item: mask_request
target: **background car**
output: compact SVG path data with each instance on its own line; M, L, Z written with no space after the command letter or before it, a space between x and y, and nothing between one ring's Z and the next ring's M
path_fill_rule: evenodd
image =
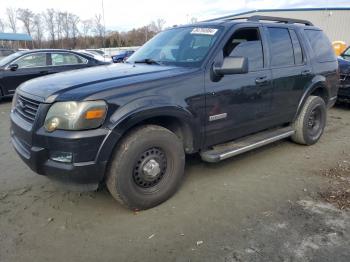
M338 94L338 101L343 101L350 102L350 47L348 47L338 58L339 69L340 75L340 82Z
M8 56L16 52L15 50L11 49L4 48L0 48L0 60L3 59L3 58Z
M100 55L104 57L109 57L103 50L97 49L85 49L86 51Z
M123 51L119 51L116 55L112 56L112 59L114 63L120 63L124 61L129 57L136 51L132 50L121 50Z
M102 55L98 52L93 51L89 49L90 50L85 50L86 49L82 50L77 50L77 52L82 53L91 57L95 59L100 61L112 63L112 58L107 55Z
M49 49L41 50L21 51L10 55L0 60L0 97L13 95L17 87L22 83L30 79L50 74L76 69L84 68L94 66L110 64L112 62L106 62L85 54L67 50Z

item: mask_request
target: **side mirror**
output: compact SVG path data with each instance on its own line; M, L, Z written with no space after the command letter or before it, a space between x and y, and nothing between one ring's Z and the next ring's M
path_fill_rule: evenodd
M213 68L214 75L221 76L233 74L241 74L248 73L248 59L245 57L225 57L221 66L214 65Z
M19 68L18 64L11 64L10 66L9 64L9 68L11 71L15 71Z

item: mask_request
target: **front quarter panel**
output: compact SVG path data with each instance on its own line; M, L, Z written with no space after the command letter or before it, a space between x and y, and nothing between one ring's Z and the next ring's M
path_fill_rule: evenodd
M193 148L189 151L196 151L202 145L204 134L204 108L205 104L204 89L204 74L201 70L197 72L180 76L153 81L136 85L128 86L120 89L115 93L106 99L113 112L108 117L108 121L105 126L111 131L102 145L99 157L102 161L108 158L122 136L126 134L131 128L140 123L147 120L158 117L171 117L176 119L188 129L193 138Z

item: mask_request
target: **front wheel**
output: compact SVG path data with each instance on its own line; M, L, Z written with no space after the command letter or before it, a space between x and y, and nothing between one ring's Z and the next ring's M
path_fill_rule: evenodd
M293 125L295 130L295 134L291 137L293 141L299 144L308 145L313 145L319 140L323 133L326 124L327 112L326 106L324 101L321 97L315 96L310 96L305 103L303 108Z
M133 210L141 210L153 207L165 201L175 193L181 183L184 172L185 159L185 155L182 143L176 135L167 129L154 125L147 125L135 129L122 140L117 149L111 162L106 181L107 187L113 197L121 203Z

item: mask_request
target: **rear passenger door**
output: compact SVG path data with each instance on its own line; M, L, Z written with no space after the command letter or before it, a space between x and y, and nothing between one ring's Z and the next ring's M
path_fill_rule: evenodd
M280 124L290 122L293 120L304 89L307 84L312 78L312 67L307 61L304 50L297 32L293 29L285 27L271 26L265 27L266 34L269 38L270 54L270 65L272 70L273 86L273 98L272 107L273 119L272 117L273 124Z

